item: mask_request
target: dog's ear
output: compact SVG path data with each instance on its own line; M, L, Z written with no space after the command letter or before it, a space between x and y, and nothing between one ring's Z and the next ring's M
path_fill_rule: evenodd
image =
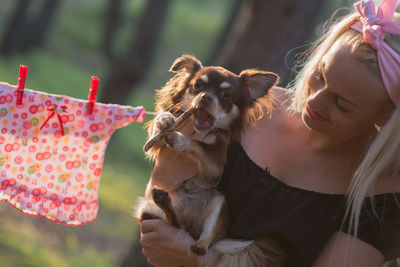
M244 79L244 84L245 90L247 90L251 99L256 99L266 94L270 88L277 84L279 80L279 76L275 73L271 72L262 71L254 69L248 69L241 72L239 76Z
M183 55L175 60L170 69L171 72L176 72L184 70L189 73L193 73L197 71L202 68L201 62L195 57L190 55Z

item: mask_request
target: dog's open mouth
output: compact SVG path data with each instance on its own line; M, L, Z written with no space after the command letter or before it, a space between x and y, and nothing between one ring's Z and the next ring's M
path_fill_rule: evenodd
M213 125L214 124L215 118L203 108L197 108L194 112L195 126L197 130L202 131L210 129Z

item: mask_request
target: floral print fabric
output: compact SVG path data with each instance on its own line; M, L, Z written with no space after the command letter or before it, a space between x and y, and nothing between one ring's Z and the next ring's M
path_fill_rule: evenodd
M71 225L80 225L91 222L97 218L99 181L105 152L109 139L115 130L136 121L143 122L145 115L144 107L135 107L96 103L92 115L88 115L86 111L87 101L64 96L55 95L24 89L22 105L16 105L16 87L5 83L0 84L0 201L6 201L26 214L45 217L56 222Z

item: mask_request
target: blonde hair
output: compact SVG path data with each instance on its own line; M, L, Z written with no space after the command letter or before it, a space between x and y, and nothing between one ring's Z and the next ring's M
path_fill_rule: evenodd
M289 109L294 113L301 112L304 108L307 101L309 95L307 83L309 79L313 74L317 68L319 63L323 57L337 40L347 32L349 32L350 25L354 23L360 16L353 14L347 16L343 18L335 24L330 27L329 30L324 33L321 38L314 43L310 50L309 55L307 60L303 65L301 70L295 79L293 85L288 89L292 91L291 92L292 101Z
M360 213L364 202L367 196L373 195L374 185L379 178L391 175L395 179L399 170L400 156L400 105L392 113L389 120L385 124L372 142L367 148L362 160L354 174L349 188L346 213L344 220L349 219L349 233L352 232L357 236ZM369 70L378 78L380 77L376 54L376 51L368 44L364 40L362 34L350 29L350 26L359 19L358 13L353 13L340 19L333 25L329 29L312 47L311 52L307 61L291 87L291 104L289 110L293 113L298 113L303 110L307 101L309 95L307 82L317 68L320 61L336 41L341 40L343 44L351 48L359 59L366 64ZM385 42L400 55L400 35L385 34ZM396 13L393 20L400 24L400 14ZM373 197L369 199L373 202Z
M350 216L349 218L351 230L354 229L354 233L357 234L359 221L359 215L366 196L373 194L373 188L377 180L381 177L393 177L393 187L395 187L395 180L399 169L400 155L400 106L397 106L390 118L383 127L378 135L369 147L361 163L353 176L348 197L348 202L346 214ZM373 203L374 199L370 197L370 201Z

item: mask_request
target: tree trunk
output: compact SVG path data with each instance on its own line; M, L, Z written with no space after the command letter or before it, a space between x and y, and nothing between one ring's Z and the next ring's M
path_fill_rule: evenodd
M26 51L33 48L40 47L44 44L44 41L54 18L57 12L57 9L60 4L61 0L46 0L44 3L42 8L37 18L28 24L26 28L29 28L29 31L26 32L25 37L22 48L22 52Z
M114 61L115 57L113 51L113 42L115 34L121 21L121 9L123 0L109 0L109 3L106 9L105 16L105 26L104 30L103 49L106 56L109 61Z
M8 56L15 52L20 50L23 45L26 32L27 11L31 2L30 0L19 0L16 4L16 8L12 15L11 14L6 28L5 33L2 40L0 48L0 54Z
M271 1L259 0L248 0L245 4L234 28L226 42L224 48L215 61L215 65L221 65L237 73L246 68L258 68L275 72L279 74L284 84L288 81L290 69L286 66L291 66L293 62L293 58L288 60L285 57L290 50L297 47L305 42L313 30L316 23L315 19L321 11L326 1L314 0L305 0L301 1L293 0L275 0Z
M47 33L51 25L51 22L55 15L57 8L60 4L60 0L46 0L38 16L34 19L28 18L28 10L32 0L20 0L17 4L16 10L11 16L1 44L0 53L7 56L16 53L29 51L29 49L42 46Z
M166 18L170 4L170 0L149 0L142 17L140 24L138 25L139 29L134 43L128 51L115 62L109 78L105 83L104 92L101 98L101 102L120 103L125 103L130 93L130 89L144 78L151 64L162 28ZM153 266L148 263L146 258L142 253L142 248L139 242L140 236L140 232L134 241L127 255L121 263L121 267L148 267ZM111 40L107 40L111 43L105 45L106 49L111 52L112 51Z
M125 54L121 56L114 62L110 75L106 81L104 87L100 102L121 103L126 103L132 87L141 81L148 72L152 62L163 25L164 25L170 4L171 0L148 0L140 22L138 26L138 31L134 42Z
M225 43L228 38L230 33L231 33L234 26L246 0L235 0L231 7L231 10L223 28L218 36L214 49L212 53L207 61L205 65L209 65L214 62L215 62L224 47Z
M121 267L149 267L154 266L147 262L147 258L142 254L142 247L139 242L140 236L140 232L139 232L136 239L134 241L129 251L129 253L122 262L120 266Z

